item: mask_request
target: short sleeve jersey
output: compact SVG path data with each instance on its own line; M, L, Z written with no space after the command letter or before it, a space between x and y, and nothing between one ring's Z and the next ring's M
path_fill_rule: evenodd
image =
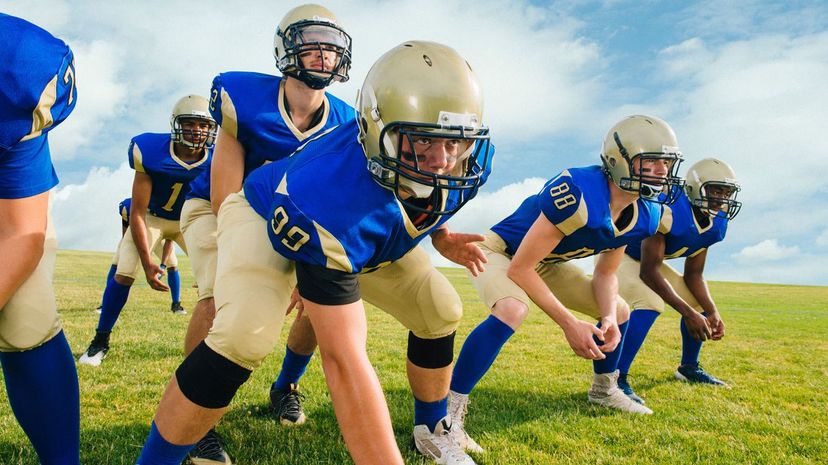
M392 192L378 184L369 173L364 152L357 140L357 123L352 120L329 132L321 133L289 158L266 165L251 173L244 184L244 192L252 207L267 220L267 232L275 250L288 259L349 273L367 272L389 264L405 255L430 233L449 219L448 215L439 217L419 229L413 224ZM451 193L442 200L444 209L457 205L457 193Z
M506 252L513 256L531 226L541 214L563 233L564 237L543 261L547 263L561 262L590 256L638 242L656 232L661 216L661 205L639 199L632 203L622 215L624 225L620 230L612 218L610 208L610 194L607 178L599 165L565 170L547 182L539 193L526 198L514 213L492 227L492 231L502 237L507 245Z
M75 84L75 75L73 53L65 43L39 27L19 18L0 13L0 94L0 198L25 198L45 192L59 183L52 164L46 133L62 122L73 111L77 98Z
M131 210L131 198L126 198L119 204L118 209L119 214L124 224L128 224Z
M152 189L148 206L148 210L150 214L166 219L179 220L182 207L191 181L209 166L212 154L212 149L205 149L203 156L199 160L192 162L185 162L175 155L174 146L169 133L145 133L133 138L129 146L128 155L129 164L135 171L146 173L152 179Z
M224 131L235 136L245 150L244 177L264 163L286 158L311 136L355 118L353 108L331 94L325 93L321 118L317 124L302 133L292 123L284 102L284 82L282 78L266 74L249 72L227 72L219 75L214 79L211 93L210 112ZM210 199L210 168L192 184L188 198Z
M671 206L665 206L664 212L658 232L665 235L665 259L694 256L718 242L724 240L728 224L728 220L725 215L721 213L715 216L704 226L700 225L686 194L682 191L676 201ZM636 260L641 260L641 241L629 245L626 251L627 255Z

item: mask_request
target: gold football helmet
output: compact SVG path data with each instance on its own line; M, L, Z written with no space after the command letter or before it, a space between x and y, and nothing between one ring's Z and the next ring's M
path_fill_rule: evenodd
M451 215L474 196L490 170L491 151L488 128L483 125L483 98L481 88L473 70L466 60L450 47L433 42L409 41L398 46L383 55L371 68L358 95L356 106L360 133L359 140L369 160L369 169L377 182L393 191L399 200L408 208L431 215ZM434 139L445 139L459 149L454 167L449 174L436 174L420 166L423 156L417 154L418 147L422 154ZM404 138L410 151L402 153ZM419 199L431 199L426 206ZM432 195L436 190L441 195Z
M337 19L333 13L320 5L307 4L292 9L284 17L277 27L274 39L274 55L277 67L283 75L290 76L299 80L314 89L323 89L334 81L344 82L349 79L348 73L351 65L351 38L338 23ZM320 69L304 67L301 56L316 51L321 56L325 53L333 52L337 55L330 68L324 66Z
M212 147L215 141L217 134L217 125L214 119L209 112L208 105L208 100L204 97L196 95L187 95L176 102L170 119L171 133L171 138L173 142L192 148ZM206 121L210 124L206 134L195 134L202 132L182 128L182 122L189 119L193 119Z
M733 169L724 161L714 158L707 158L699 161L689 167L686 178L685 192L692 205L713 216L717 215L722 211L728 220L733 219L741 209L742 203L736 200L736 196L741 189Z
M678 175L678 168L684 157L679 150L677 140L673 130L667 123L656 117L641 115L634 115L623 119L611 128L604 139L601 156L604 171L618 187L626 191L636 193L643 199L660 203L673 203L680 191L683 181ZM634 167L635 160L639 160L639 166L643 166L643 160L664 159L670 161L667 178L648 176L640 167L638 173Z

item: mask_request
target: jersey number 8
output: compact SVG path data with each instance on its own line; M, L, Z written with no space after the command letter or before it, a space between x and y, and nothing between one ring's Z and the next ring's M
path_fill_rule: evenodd
M573 194L567 194L570 189L568 183L565 182L561 184L550 188L549 192L551 197L553 197L555 206L560 210L577 203L577 200Z

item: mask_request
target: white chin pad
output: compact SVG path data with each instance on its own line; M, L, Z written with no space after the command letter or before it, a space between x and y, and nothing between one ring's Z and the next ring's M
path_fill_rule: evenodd
M433 190L433 186L428 186L417 182L411 179L401 177L399 182L401 190L402 189L407 193L416 198L427 198L432 194Z

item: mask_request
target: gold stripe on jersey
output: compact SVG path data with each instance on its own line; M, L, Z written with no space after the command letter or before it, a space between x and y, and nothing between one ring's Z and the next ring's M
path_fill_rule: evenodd
M697 217L691 206L690 213L692 217L695 225L699 235L703 234L705 232L711 228L714 224L713 217L708 216L709 221L707 227L701 227L698 222Z
M293 133L297 140L301 141L313 135L324 127L327 121L330 111L330 107L327 96L324 96L323 103L323 115L319 122L316 126L309 128L303 132L294 126L292 119L284 105L285 94L284 96L286 79L282 79L280 82L277 101L280 114L286 126Z
M687 257L689 258L694 257L707 250L707 248L701 248L692 254Z
M238 138L238 128L237 113L233 102L230 96L224 88L221 89L221 112L222 116L221 129L233 136L234 138Z
M583 197L581 195L578 208L575 213L565 220L555 225L566 237L570 235L587 224L588 220L588 209Z
M327 260L326 267L330 269L335 269L349 273L353 273L353 268L342 245L334 236L318 223L313 220L313 224L317 232L323 252Z
M631 205L633 208L633 213L632 218L624 229L619 231L616 226L615 221L612 222L613 230L616 237L620 236L630 231L634 228L637 223L639 214L638 206L638 202L636 199Z
M21 141L24 141L38 137L42 134L43 129L50 127L54 123L51 113L51 108L55 103L57 95L57 76L54 76L52 80L46 85L32 114L32 128L30 133L22 138Z
M683 254L688 250L688 247L683 247L671 254L665 255L664 259L671 259L680 257Z
M277 187L276 192L277 193L287 196L289 196L287 189L287 175L285 172L282 179Z
M203 148L203 153L202 157L198 160L192 163L188 163L180 159L176 154L174 149L175 143L170 140L169 149L169 154L174 161L188 171L198 167L202 164L208 159L209 155L209 149Z
M672 208L664 204L662 215L660 220L657 232L663 234L667 234L671 231L673 224L673 217Z
M146 172L143 166L142 161L142 154L139 146L135 143L132 144L132 149L133 163L135 171L144 173Z

